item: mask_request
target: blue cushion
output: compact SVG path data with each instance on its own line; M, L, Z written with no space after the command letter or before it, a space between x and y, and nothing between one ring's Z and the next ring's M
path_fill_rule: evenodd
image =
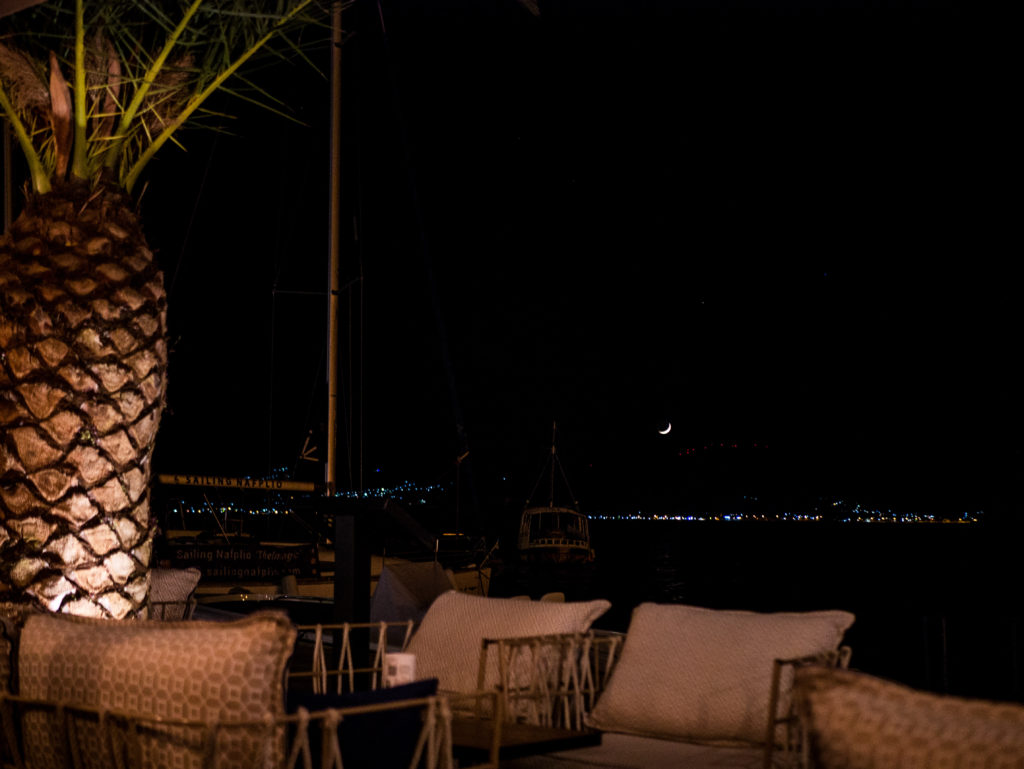
M404 708L349 716L338 725L338 736L345 769L407 769L411 762L423 723L422 708ZM289 713L295 713L301 706L312 712L332 708L344 708L428 697L437 694L438 679L427 679L408 684L365 692L352 692L344 694L316 694L289 692L287 704ZM310 725L310 746L314 761L319 760L321 748L321 730L318 725Z

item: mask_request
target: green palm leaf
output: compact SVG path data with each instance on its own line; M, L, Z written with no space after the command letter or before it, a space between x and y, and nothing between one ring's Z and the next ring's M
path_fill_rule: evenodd
M169 142L177 143L180 129L206 114L204 104L217 90L254 102L280 115L287 112L282 102L244 76L244 71L266 57L312 65L305 50L328 39L328 0L75 0L52 0L44 4L0 19L0 104L28 161L34 190L41 193L67 180L116 182L130 192L156 152ZM55 84L66 79L71 93L70 116ZM61 128L69 118L73 139Z

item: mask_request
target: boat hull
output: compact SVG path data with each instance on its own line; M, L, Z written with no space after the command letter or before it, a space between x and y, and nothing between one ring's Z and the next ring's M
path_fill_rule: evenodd
M594 557L593 551L587 544L567 543L560 543L542 544L532 543L520 549L520 557L527 562L544 562L558 564L589 563Z

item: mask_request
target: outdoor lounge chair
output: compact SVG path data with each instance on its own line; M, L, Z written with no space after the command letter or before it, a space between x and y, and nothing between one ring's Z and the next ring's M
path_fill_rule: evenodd
M794 695L796 713L800 723L802 765L808 769L914 769L921 767L999 767L1003 769L1024 769L1024 705L936 694L922 691L858 671L831 669L814 665L798 667L795 674Z
M15 769L77 769L81 767L193 767L197 769L332 769L407 769L411 766L444 769L451 767L451 714L444 696L402 697L384 701L310 711L303 708L292 714L248 720L213 721L146 717L130 712L81 707L0 694L4 728L0 737L0 767Z
M470 693L488 691L497 699L475 714L496 724L502 735L523 724L588 736L601 731L601 744L567 750L543 751L527 757L505 759L505 747L521 755L531 752L529 744L510 745L499 735L501 767L609 766L648 769L662 766L677 769L760 769L767 766L796 765L799 734L789 703L794 664L811 660L845 666L850 651L839 645L854 616L842 611L766 614L673 605L644 604L637 608L626 635L589 630L591 622L607 608L607 602L546 603L445 593L430 608L404 650L417 654L417 673L438 679L442 691Z
M284 686L286 665L296 643L296 630L283 614L268 612L231 622L118 622L21 611L16 616L21 633L4 648L15 653L7 662L14 672L0 687L0 765L5 769L107 769L111 767L209 769L355 769L451 768L451 699L434 693L437 682L417 682L409 687L301 695L300 686ZM339 681L378 682L380 670L353 670L340 671ZM290 709L286 704L286 693L293 695ZM387 626L374 631L386 636Z
M485 654L493 656L503 675L498 687L502 710L515 717L602 731L600 745L532 756L501 764L510 769L614 767L622 769L762 769L766 767L796 767L799 763L799 725L793 716L790 693L794 667L809 661L845 667L850 651L840 643L854 616L840 611L765 614L674 605L643 604L636 609L625 637L596 633L575 636L494 640L485 644Z

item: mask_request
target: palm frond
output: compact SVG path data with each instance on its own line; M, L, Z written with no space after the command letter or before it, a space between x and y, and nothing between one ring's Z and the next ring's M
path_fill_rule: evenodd
M153 155L167 142L182 146L174 134L195 121L198 127L217 128L216 113L207 111L204 104L218 90L292 120L285 98L276 97L259 77L246 77L246 70L256 72L260 60L313 66L309 45L327 45L330 0L51 0L43 5L0 19L0 88L5 93L3 111L18 120L24 129L18 140L24 150L34 152L46 175L58 180L64 177L68 147L60 118L51 122L54 105L47 79L54 71L66 76L71 98L71 175L92 180L115 178L129 191Z
M102 85L103 91L103 98L102 113L98 116L100 121L97 127L97 139L105 139L109 137L113 128L115 117L118 113L121 104L120 97L122 74L121 62L112 45L107 43L105 51L107 57L106 82Z
M68 85L62 74L56 55L50 54L50 81L49 85L50 101L49 117L55 146L55 171L57 179L64 179L71 158L73 129L73 109Z
M72 173L77 180L89 179L92 173L88 162L89 152L87 143L88 125L87 91L85 61L84 0L75 0L75 27L73 83L74 108L72 117L74 134L72 168Z
M236 91L226 87L221 87L223 92L232 96L239 101L252 104L281 119L297 125L307 125L304 121L294 115L290 114L284 107L283 103L276 99L265 99L261 100L251 97L247 91ZM274 103L282 103L282 108L278 109L273 106Z
M20 51L0 42L0 79L5 85L11 101L21 111L43 113L49 108L49 96L47 84L33 60Z

